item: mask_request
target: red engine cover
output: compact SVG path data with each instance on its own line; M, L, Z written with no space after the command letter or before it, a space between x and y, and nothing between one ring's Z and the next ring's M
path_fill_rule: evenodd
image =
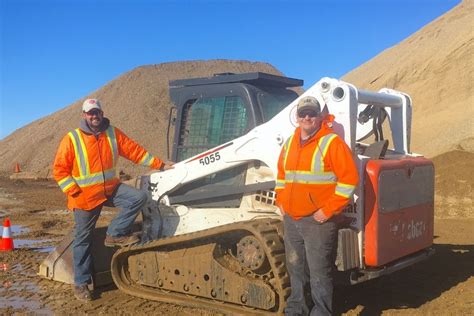
M405 158L398 160L372 160L367 163L365 178L365 265L374 267L381 266L400 258L428 247L433 244L434 214L434 167L432 161L418 156L417 158Z

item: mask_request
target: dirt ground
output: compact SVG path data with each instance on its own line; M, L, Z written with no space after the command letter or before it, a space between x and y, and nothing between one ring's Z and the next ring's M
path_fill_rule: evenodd
M117 315L159 313L166 315L220 315L210 310L199 309L149 301L123 294L114 285L100 289L97 300L87 304L76 301L72 293L71 286L44 279L36 275L40 263L48 254L72 228L72 216L65 208L65 198L53 181L11 180L5 177L0 177L0 218L7 216L11 219L13 235L17 249L11 252L0 252L0 314L5 315L38 314L42 315L59 314L113 314ZM354 286L336 288L336 314L347 315L470 315L474 309L474 217L465 215L472 215L472 202L468 201L462 217L445 216L438 212L435 221L435 255L426 261L388 276ZM114 209L106 209L98 225L104 225L114 213ZM437 207L447 207L445 200L437 197Z

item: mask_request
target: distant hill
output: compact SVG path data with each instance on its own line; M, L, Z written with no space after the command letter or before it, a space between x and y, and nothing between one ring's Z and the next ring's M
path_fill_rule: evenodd
M52 164L59 142L68 131L79 126L82 102L88 98L97 98L101 100L106 117L129 136L137 141L153 154L166 160L166 131L168 124L168 117L171 104L168 91L169 80L211 76L216 73L232 72L238 73L259 71L279 75L283 74L269 64L260 62L221 60L210 60L167 63L143 66L134 69L122 75L81 99L52 114L31 123L19 129L0 141L0 173L8 174L12 172L16 161L20 164L22 170L35 173L43 177L51 175L52 169ZM148 169L121 159L117 168L132 176L145 173Z
M376 90L386 87L404 91L412 97L413 104L412 151L432 157L454 149L458 149L474 152L474 15L473 0L463 2L442 16L427 25L400 43L386 50L364 64L344 76L343 80L350 82L361 88Z

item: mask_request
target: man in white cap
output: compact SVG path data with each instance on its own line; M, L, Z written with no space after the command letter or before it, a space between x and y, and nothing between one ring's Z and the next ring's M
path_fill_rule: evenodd
M139 241L138 237L130 233L133 223L147 199L147 193L121 183L118 177L116 167L118 157L122 156L134 162L154 169L165 170L172 168L172 163L166 163L158 158L151 155L143 148L117 128L111 125L109 119L105 118L99 100L95 99L86 99L82 106L82 119L79 127L67 134L60 143L54 162L54 177L61 189L67 196L69 209L73 211L75 222L75 233L73 245L74 277L74 293L76 298L86 302L92 300L92 296L87 286L92 280L92 259L91 255L92 235L103 205L121 208L117 216L113 219L108 227L105 245L110 247L131 245Z
M333 296L333 271L337 242L337 216L349 202L358 181L358 173L349 147L331 128L334 117L327 112L316 98L311 95L301 98L297 106L297 121L299 126L283 146L279 159L276 189L277 195L276 203L283 214L284 228L285 232L284 237L287 268L290 278L291 294L287 300L286 315L307 315L310 308L306 305L304 291L305 285L309 280L313 305L310 315L331 315Z

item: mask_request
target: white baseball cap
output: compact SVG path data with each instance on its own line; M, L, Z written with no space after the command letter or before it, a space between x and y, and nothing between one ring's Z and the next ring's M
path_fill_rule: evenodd
M97 109L102 111L101 106L101 105L98 99L88 99L84 101L82 108L83 112L88 112L93 109Z

